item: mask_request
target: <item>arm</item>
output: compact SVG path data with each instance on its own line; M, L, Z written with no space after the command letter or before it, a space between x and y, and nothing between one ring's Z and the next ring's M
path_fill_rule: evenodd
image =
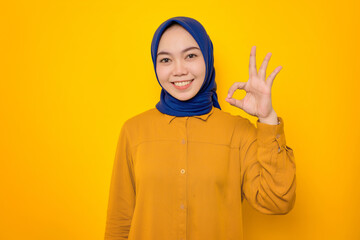
M129 141L125 123L121 130L120 137L119 137L116 151L111 180L106 223L105 236L105 240L117 240L128 239L135 203L135 186L133 168L129 145Z
M241 168L242 186L242 195L255 209L264 214L286 214L293 208L295 201L296 178L295 165L293 150L287 146L284 131L284 126L283 119L279 117L280 124L276 125L271 125L257 121L257 129L249 120L247 125L248 133L246 139L244 139L240 149Z
M295 166L294 157L292 149L286 146L283 120L279 118L281 124L277 124L277 116L272 106L271 95L271 88L275 77L283 67L281 66L277 67L266 79L266 69L272 53L267 53L258 73L256 66L256 47L253 46L250 53L249 74L249 80L246 82L236 82L230 87L226 101L251 115L258 117L257 128L248 120L244 132L248 132L241 144L240 149L242 189L242 194L254 208L263 213L268 214L285 214L292 209L295 201ZM231 97L236 89L244 89L246 93L245 97L240 100Z

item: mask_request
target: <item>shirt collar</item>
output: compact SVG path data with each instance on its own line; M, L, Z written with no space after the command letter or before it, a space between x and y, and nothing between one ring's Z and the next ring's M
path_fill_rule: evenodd
M204 121L206 121L209 117L214 112L214 108L216 107L212 106L212 108L210 112L206 114L202 115L193 116L189 116L192 117L200 119ZM170 124L177 116L167 115L168 114L163 114L167 122Z

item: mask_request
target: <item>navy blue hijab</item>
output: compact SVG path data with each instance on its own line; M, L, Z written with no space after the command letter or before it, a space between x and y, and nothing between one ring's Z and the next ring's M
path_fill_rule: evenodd
M156 104L156 108L161 112L169 115L182 117L185 116L191 116L202 115L210 112L213 106L221 109L217 99L217 95L216 91L217 87L215 80L215 73L213 51L213 47L212 42L203 26L196 20L188 17L174 17L167 20L160 25L154 34L151 45L151 54L157 79L161 87L156 71L156 61L159 41L165 30L174 23L178 23L189 32L196 41L199 46L204 57L206 68L206 72L205 79L202 86L196 95L189 100L183 101L176 99L163 88L161 92L160 101Z

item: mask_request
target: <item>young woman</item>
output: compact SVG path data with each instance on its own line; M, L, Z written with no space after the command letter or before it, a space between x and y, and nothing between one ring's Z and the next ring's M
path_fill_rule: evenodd
M173 17L161 24L154 35L151 47L151 52L157 79L162 88L160 100L154 108L132 117L123 124L118 142L111 183L105 235L106 240L124 239L139 240L219 240L242 239L242 203L244 198L257 210L265 214L286 214L293 208L295 200L295 166L293 150L286 145L283 119L276 114L271 103L271 87L274 79L281 67L276 68L265 81L267 65L271 54L267 54L258 72L255 63L255 46L251 50L248 82L235 82L231 87L226 101L250 114L258 117L257 128L246 118L232 115L221 110L217 98L212 43L203 26L194 19L186 17ZM244 89L247 93L243 100L231 98L236 89Z

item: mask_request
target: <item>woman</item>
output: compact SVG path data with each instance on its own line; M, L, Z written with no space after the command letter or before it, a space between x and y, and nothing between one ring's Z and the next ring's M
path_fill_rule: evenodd
M244 198L256 209L265 214L286 214L293 208L296 188L294 155L292 149L286 145L283 119L277 116L271 104L271 87L273 80L282 67L277 67L265 82L265 71L271 54L267 54L258 73L255 64L255 46L251 50L248 82L236 82L231 87L226 101L250 114L258 117L257 128L247 119L240 116L234 116L221 110L217 98L212 43L203 26L195 19L184 17L173 17L161 24L154 34L151 50L156 76L162 88L160 100L156 107L131 118L124 123L119 138L111 183L105 239L160 240L185 239L198 240L211 240L242 239L242 202ZM243 100L231 98L236 89L244 89L247 93Z

